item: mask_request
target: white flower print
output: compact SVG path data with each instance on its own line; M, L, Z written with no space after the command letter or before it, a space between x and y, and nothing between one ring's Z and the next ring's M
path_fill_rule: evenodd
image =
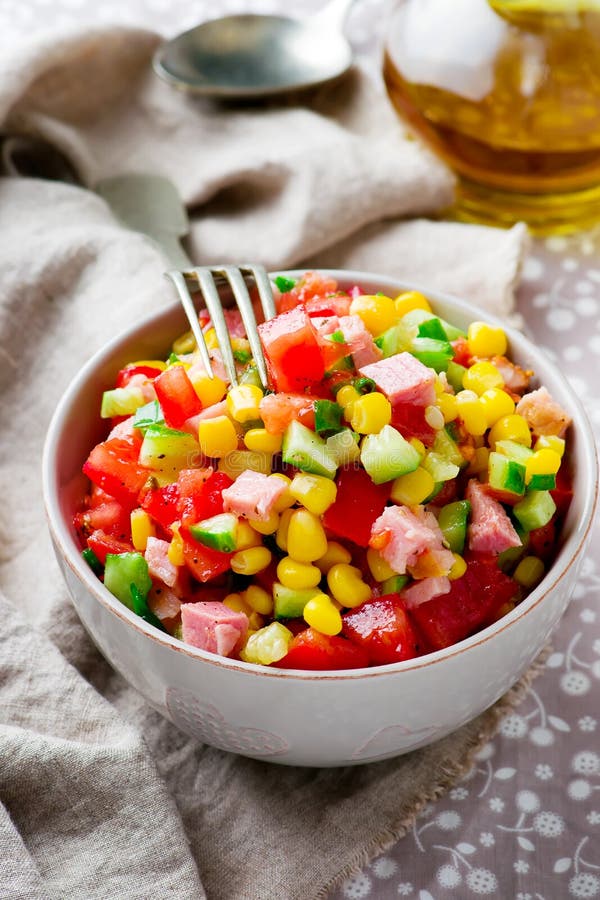
M531 791L527 790L522 790L517 793L516 798L516 805L521 812L530 813L537 812L541 804L538 795Z
M579 774L590 775L594 775L600 771L600 757L594 751L581 751L573 757L571 765L573 771Z
M342 894L349 900L361 900L369 895L371 888L371 880L366 874L361 872L356 875L351 877L344 882L342 886Z
M520 874L525 874L529 871L530 865L524 860L517 860L513 865L514 871Z
M496 876L489 870L482 868L473 868L467 873L466 882L469 887L474 893L481 894L492 894L496 891L498 884Z
M533 828L540 836L551 838L560 836L564 830L564 821L562 817L557 814L552 812L542 811L536 815L533 821Z
M527 720L522 716L514 713L506 716L501 722L499 730L504 737L514 739L520 739L528 732L528 725Z
M600 824L600 812L596 811L597 810L593 810L586 816L587 820L590 824L595 825Z
M401 882L398 886L398 894L402 896L408 896L413 893L414 888L412 884L408 882Z
M595 622L596 618L596 615L594 611L588 608L586 608L581 611L580 616L581 621L587 624L591 624Z
M592 786L586 779L577 779L570 782L567 789L570 798L576 801L586 800L591 794L592 790Z
M578 720L578 726L581 731L586 732L592 732L596 730L597 724L597 720L590 716L586 715Z
M539 779L543 781L550 780L553 776L554 772L551 766L547 764L540 764L542 763L536 765L535 772L535 776Z
M553 732L548 728L544 726L537 726L532 729L529 736L532 743L533 743L537 746L543 747L553 745L555 738Z
M461 824L462 820L460 815L456 811L451 810L441 812L436 818L435 821L439 828L445 831L449 831L456 830Z
M589 677L584 671L574 670L563 674L560 680L560 686L564 693L570 696L581 696L585 694L589 691L591 685L591 681Z
M516 900L532 900L532 895L529 893L518 892L516 896Z
M485 847L490 847L495 844L495 840L494 835L490 832L481 832L479 839L480 843Z
M498 797L494 797L489 800L489 806L492 811L497 812L502 812L505 806L504 801Z
M600 655L600 639L595 639L593 643L592 648L595 653Z
M462 875L456 866L447 864L440 867L437 872L436 875L437 880L441 887L448 888L453 888L458 886L462 881Z
M396 861L390 857L384 856L376 860L371 867L374 875L381 879L387 879L392 877L398 869L398 865Z
M466 788L462 787L458 787L453 789L449 793L450 799L455 800L464 800L469 796L469 792Z
M571 878L569 882L569 891L575 898L592 898L597 896L600 891L600 879L596 876L587 872L581 872Z

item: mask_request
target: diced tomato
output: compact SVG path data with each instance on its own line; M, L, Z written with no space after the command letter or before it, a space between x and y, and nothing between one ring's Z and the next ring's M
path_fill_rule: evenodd
M291 642L287 655L272 665L288 669L319 670L335 670L361 668L368 666L368 655L363 648L339 636L329 636L321 633L312 628L307 628L296 635Z
M431 502L437 506L441 507L455 500L458 494L457 479L453 479L445 482L439 492L435 496Z
M114 536L106 533L99 529L89 535L86 542L88 547L94 552L100 562L104 565L106 561L107 554L118 554L126 552L132 552L134 548L130 542L120 540Z
M365 548L368 544L373 523L381 514L388 500L391 484L375 485L365 470L361 468L344 467L339 470L337 481L337 494L335 502L328 508L323 517L323 523L326 528L338 537L345 538Z
M344 316L348 315L351 302L351 298L344 294L334 294L324 297L316 297L305 303L307 314L311 317L332 316L330 315Z
M138 464L137 460L138 454L137 447L127 440L115 438L96 445L91 452L83 467L84 474L94 483L113 497L126 508L132 510L138 503L138 496L148 477L149 471Z
M518 593L518 586L513 579L498 569L496 556L470 554L467 569L462 577L451 582L451 591L416 607L410 611L410 616L414 619L433 649L441 649L460 641L494 621L497 611Z
M314 298L323 298L337 292L337 282L331 278L327 278L316 272L308 272L301 278L296 283L292 290L281 295L278 305L278 312L281 313L293 309L300 304L309 301Z
M322 380L325 369L315 329L303 306L299 306L262 324L258 328L266 359L272 386L277 391L302 393Z
M467 340L464 338L460 337L451 343L454 351L453 361L467 368L471 365L472 359Z
M546 562L553 558L556 541L556 515L545 525L529 532L529 541L527 545L527 554L536 556Z
M183 366L177 365L164 370L154 381L155 390L167 425L178 430L187 419L202 411L202 404Z
M398 403L393 405L391 425L399 431L405 439L409 440L414 437L418 439L427 446L432 446L435 439L436 431L426 422L426 407L409 403Z
M114 500L110 499L108 501L78 513L74 517L75 526L82 535L86 536L97 530L100 530L123 541L129 540L131 536L130 519L130 511Z
M149 379L153 379L160 375L162 370L154 367L143 365L129 365L119 371L117 375L115 386L118 388L125 387L134 376L138 375L142 375Z
M288 393L279 393L266 395L260 403L260 413L266 430L271 434L283 434L292 420L297 420L310 429L314 431L314 399L308 396Z
M231 554L218 551L207 547L194 540L186 530L182 529L184 561L192 575L199 581L203 583L207 582L229 570Z
M173 522L179 519L179 492L177 483L171 483L161 487L153 488L143 492L140 499L140 505L155 521L168 531Z
M366 651L372 664L386 664L414 658L420 651L416 636L399 594L389 594L367 602L343 615L343 635Z
M553 498L557 508L557 514L561 519L565 517L568 511L573 496L572 479L566 463L563 462L556 476L556 487L550 492Z
M232 485L233 481L226 473L218 471L211 473L211 469L187 469L180 472L177 483L179 492L178 519L180 518L183 525L190 525L219 514L223 513L223 506L222 491Z
M92 484L88 495L85 499L85 505L86 509L90 509L102 505L106 503L113 502L114 498L103 490L96 484Z

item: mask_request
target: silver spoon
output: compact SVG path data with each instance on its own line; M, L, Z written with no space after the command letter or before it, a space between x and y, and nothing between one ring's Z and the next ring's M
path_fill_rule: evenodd
M330 0L320 12L303 20L273 15L240 14L206 22L180 35L161 46L155 54L153 64L155 72L166 81L176 87L198 94L220 98L256 98L308 88L340 77L352 64L352 49L341 31L353 0Z

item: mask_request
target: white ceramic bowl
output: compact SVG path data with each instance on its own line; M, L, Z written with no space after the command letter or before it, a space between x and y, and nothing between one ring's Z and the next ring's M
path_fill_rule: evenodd
M278 763L317 766L336 766L384 759L420 747L447 735L494 703L522 675L545 644L567 606L578 573L595 508L598 489L597 463L593 436L580 402L555 365L523 336L508 329L511 359L536 372L536 377L569 412L575 421L569 434L574 472L574 498L563 532L557 558L542 582L522 603L500 621L452 647L410 661L368 669L321 673L277 670L222 658L189 646L152 628L113 597L82 560L71 517L86 487L80 468L91 447L104 437L106 425L98 417L101 392L112 385L116 371L131 359L164 357L173 339L187 328L182 310L175 304L137 324L98 353L77 375L57 408L47 435L43 465L45 504L57 556L81 622L106 658L147 701L177 726L202 741L233 752ZM474 319L494 320L468 304L424 288L440 315L464 328ZM362 272L332 271L343 288L358 283L368 291L394 295L414 285Z

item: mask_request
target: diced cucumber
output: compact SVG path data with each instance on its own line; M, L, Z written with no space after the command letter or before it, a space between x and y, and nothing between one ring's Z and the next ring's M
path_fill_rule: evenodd
M458 474L460 470L458 466L440 454L430 450L426 455L421 464L431 475L435 482L445 482L454 479Z
M540 474L533 474L528 484L528 489L533 490L541 490L550 491L556 489L556 476L553 474Z
M457 393L463 389L463 379L467 369L463 366L451 359L446 370L446 375L448 382L454 390Z
M272 470L273 455L264 451L236 450L226 456L220 459L218 465L218 470L224 472L234 480L243 472L249 469L267 475L271 474Z
M158 400L153 400L148 403L138 408L134 415L134 427L142 431L153 425L164 425L164 417Z
M551 520L556 510L556 505L551 495L548 491L542 491L532 490L527 492L523 500L519 501L513 508L513 513L519 523L527 532L544 526Z
M521 463L498 452L493 451L489 454L488 467L488 476L489 484L494 488L501 490L510 492L517 495L523 495L525 492L525 466Z
M467 465L467 462L460 451L456 442L450 435L445 428L438 430L431 450L448 460L447 461L461 468Z
M421 337L431 338L442 341L447 341L448 339L442 324L439 318L435 316L432 316L419 324L418 329L418 336Z
M106 391L103 393L100 414L102 418L108 418L132 415L138 409L145 404L145 398L142 391L138 386L132 385L127 386Z
M321 436L327 436L340 431L342 427L342 420L343 410L340 405L332 401L325 399L320 399L315 401L314 405L315 419L315 431Z
M194 467L201 459L199 444L192 435L186 432L168 428L162 425L152 425L146 429L140 452L139 459L140 464L173 481L177 479L178 474L181 469Z
M398 593L405 587L409 580L408 575L394 575L382 582L380 587L383 595L394 593Z
M318 587L307 589L295 589L289 588L280 583L276 582L273 585L274 609L274 619L281 619L298 618L302 616L305 605L320 591Z
M414 330L407 329L402 323L398 323L385 331L375 339L375 344L379 347L382 352L383 358L388 358L401 352L409 349L411 341L414 335Z
M236 549L238 521L237 517L231 513L222 513L190 526L189 530L193 538L208 547L224 552L232 552Z
M496 441L495 448L496 451L524 465L526 464L528 458L533 455L533 450L523 445L511 440L502 440Z
M362 441L360 457L363 466L375 484L381 484L413 471L419 466L420 456L416 448L403 438L399 432L390 425L386 425L378 434L367 435Z
M454 351L451 345L448 341L438 340L431 338L417 337L413 339L410 350L413 355L422 363L438 372L446 371L449 363L454 355Z
M331 367L325 374L325 377L332 375L333 373L342 372L348 371L349 372L354 370L354 364L351 356L348 355L341 358L335 363Z
M107 554L104 575L104 586L119 600L130 609L134 611L131 589L132 583L136 587L140 594L145 597L152 586L152 581L149 574L148 565L143 555L138 552L127 552L119 554Z
M349 428L344 428L327 439L327 449L335 461L338 467L354 462L360 457L359 436Z
M255 363L249 363L240 375L239 380L240 384L251 384L262 389L262 383L257 369Z
M282 457L284 462L304 471L330 478L334 478L337 470L337 464L327 445L326 441L298 421L294 420L285 431L282 447Z
M413 329L417 328L433 319L437 319L443 330L442 340L453 341L461 337L466 337L466 333L457 327L432 313L425 310L415 309L407 313L403 316L401 322ZM436 337L432 333L431 337Z
M471 505L469 501L464 500L449 503L442 507L439 514L438 523L448 547L452 552L460 554L463 552L466 537L468 516L469 516Z

